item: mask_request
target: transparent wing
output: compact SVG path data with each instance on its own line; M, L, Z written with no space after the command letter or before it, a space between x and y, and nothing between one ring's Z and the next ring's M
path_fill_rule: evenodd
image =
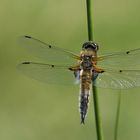
M69 64L76 63L76 59L78 59L80 58L76 55L66 50L50 45L39 40L29 36L23 36L19 38L19 42L23 47L27 49L32 53L36 55L36 56L41 58L45 60L50 63L54 63L59 64L57 63L65 64Z
M140 60L139 62L140 56L140 48L136 48L138 49L135 49L123 52L119 52L107 55L102 56L97 58L98 60L98 66L103 67L105 67L109 68L107 67L114 68L124 69L133 68L131 67L136 68L140 68Z
M26 75L32 78L40 81L43 82L51 84L57 84L72 85L74 82L75 81L74 74L72 71L70 71L68 66L62 66L46 64L33 62L23 62L23 63L18 65L17 68L19 70Z
M125 89L129 88L138 87L140 86L140 70L105 70L105 72L99 74L96 80L95 81L95 86L103 88L119 89Z

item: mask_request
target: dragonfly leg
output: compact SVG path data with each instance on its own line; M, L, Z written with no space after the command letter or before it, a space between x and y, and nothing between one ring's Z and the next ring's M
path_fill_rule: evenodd
M80 65L76 65L71 67L68 69L72 71L76 71L80 70Z
M80 80L80 65L76 65L71 67L70 66L69 70L73 71L74 76L76 80L75 79L75 84L78 84Z
M80 79L80 70L76 70L78 71L74 71L74 75L76 79Z
M92 72L92 81L94 82L97 78L99 73L101 73L105 72L104 69L99 68L95 66L94 67L94 68Z
M101 68L99 68L95 66L94 67L94 71L98 73L102 73L106 71L105 70Z
M92 76L92 81L94 82L98 76L99 73L95 71L93 71Z

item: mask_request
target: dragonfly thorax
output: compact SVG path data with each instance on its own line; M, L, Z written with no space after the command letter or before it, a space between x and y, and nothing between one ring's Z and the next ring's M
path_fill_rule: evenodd
M85 70L91 70L92 68L92 58L94 58L90 55L91 56L85 55L84 54L81 58L81 68Z

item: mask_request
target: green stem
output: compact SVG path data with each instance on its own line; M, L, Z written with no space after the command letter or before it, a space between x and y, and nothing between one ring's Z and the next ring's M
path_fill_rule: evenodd
M87 10L87 18L88 32L88 37L89 41L93 41L93 27L92 24L93 26L92 22L92 18L91 11L92 8L91 4L91 0L86 0Z
M119 94L118 92L118 96L117 109L116 116L115 127L114 136L114 140L117 140L118 138L118 129L119 123L120 113L121 99L121 90Z
M93 98L94 103L95 117L96 128L97 136L97 140L103 140L103 132L102 134L103 130L102 132L102 126L100 116L99 105L98 101L99 101L96 87L93 85L92 84Z
M92 84L93 99L95 114L96 131L97 133L97 140L103 140L102 128L100 116L99 105L98 100L99 102L97 91L95 86L93 85ZM86 0L87 12L87 19L88 33L88 37L89 41L93 41L93 27L91 10L92 8L91 4L91 0Z

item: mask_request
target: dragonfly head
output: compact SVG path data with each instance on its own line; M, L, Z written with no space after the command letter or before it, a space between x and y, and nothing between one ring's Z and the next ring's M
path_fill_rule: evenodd
M82 47L82 50L88 50L97 51L99 48L98 44L94 43L96 42L89 41L87 42L85 42Z

